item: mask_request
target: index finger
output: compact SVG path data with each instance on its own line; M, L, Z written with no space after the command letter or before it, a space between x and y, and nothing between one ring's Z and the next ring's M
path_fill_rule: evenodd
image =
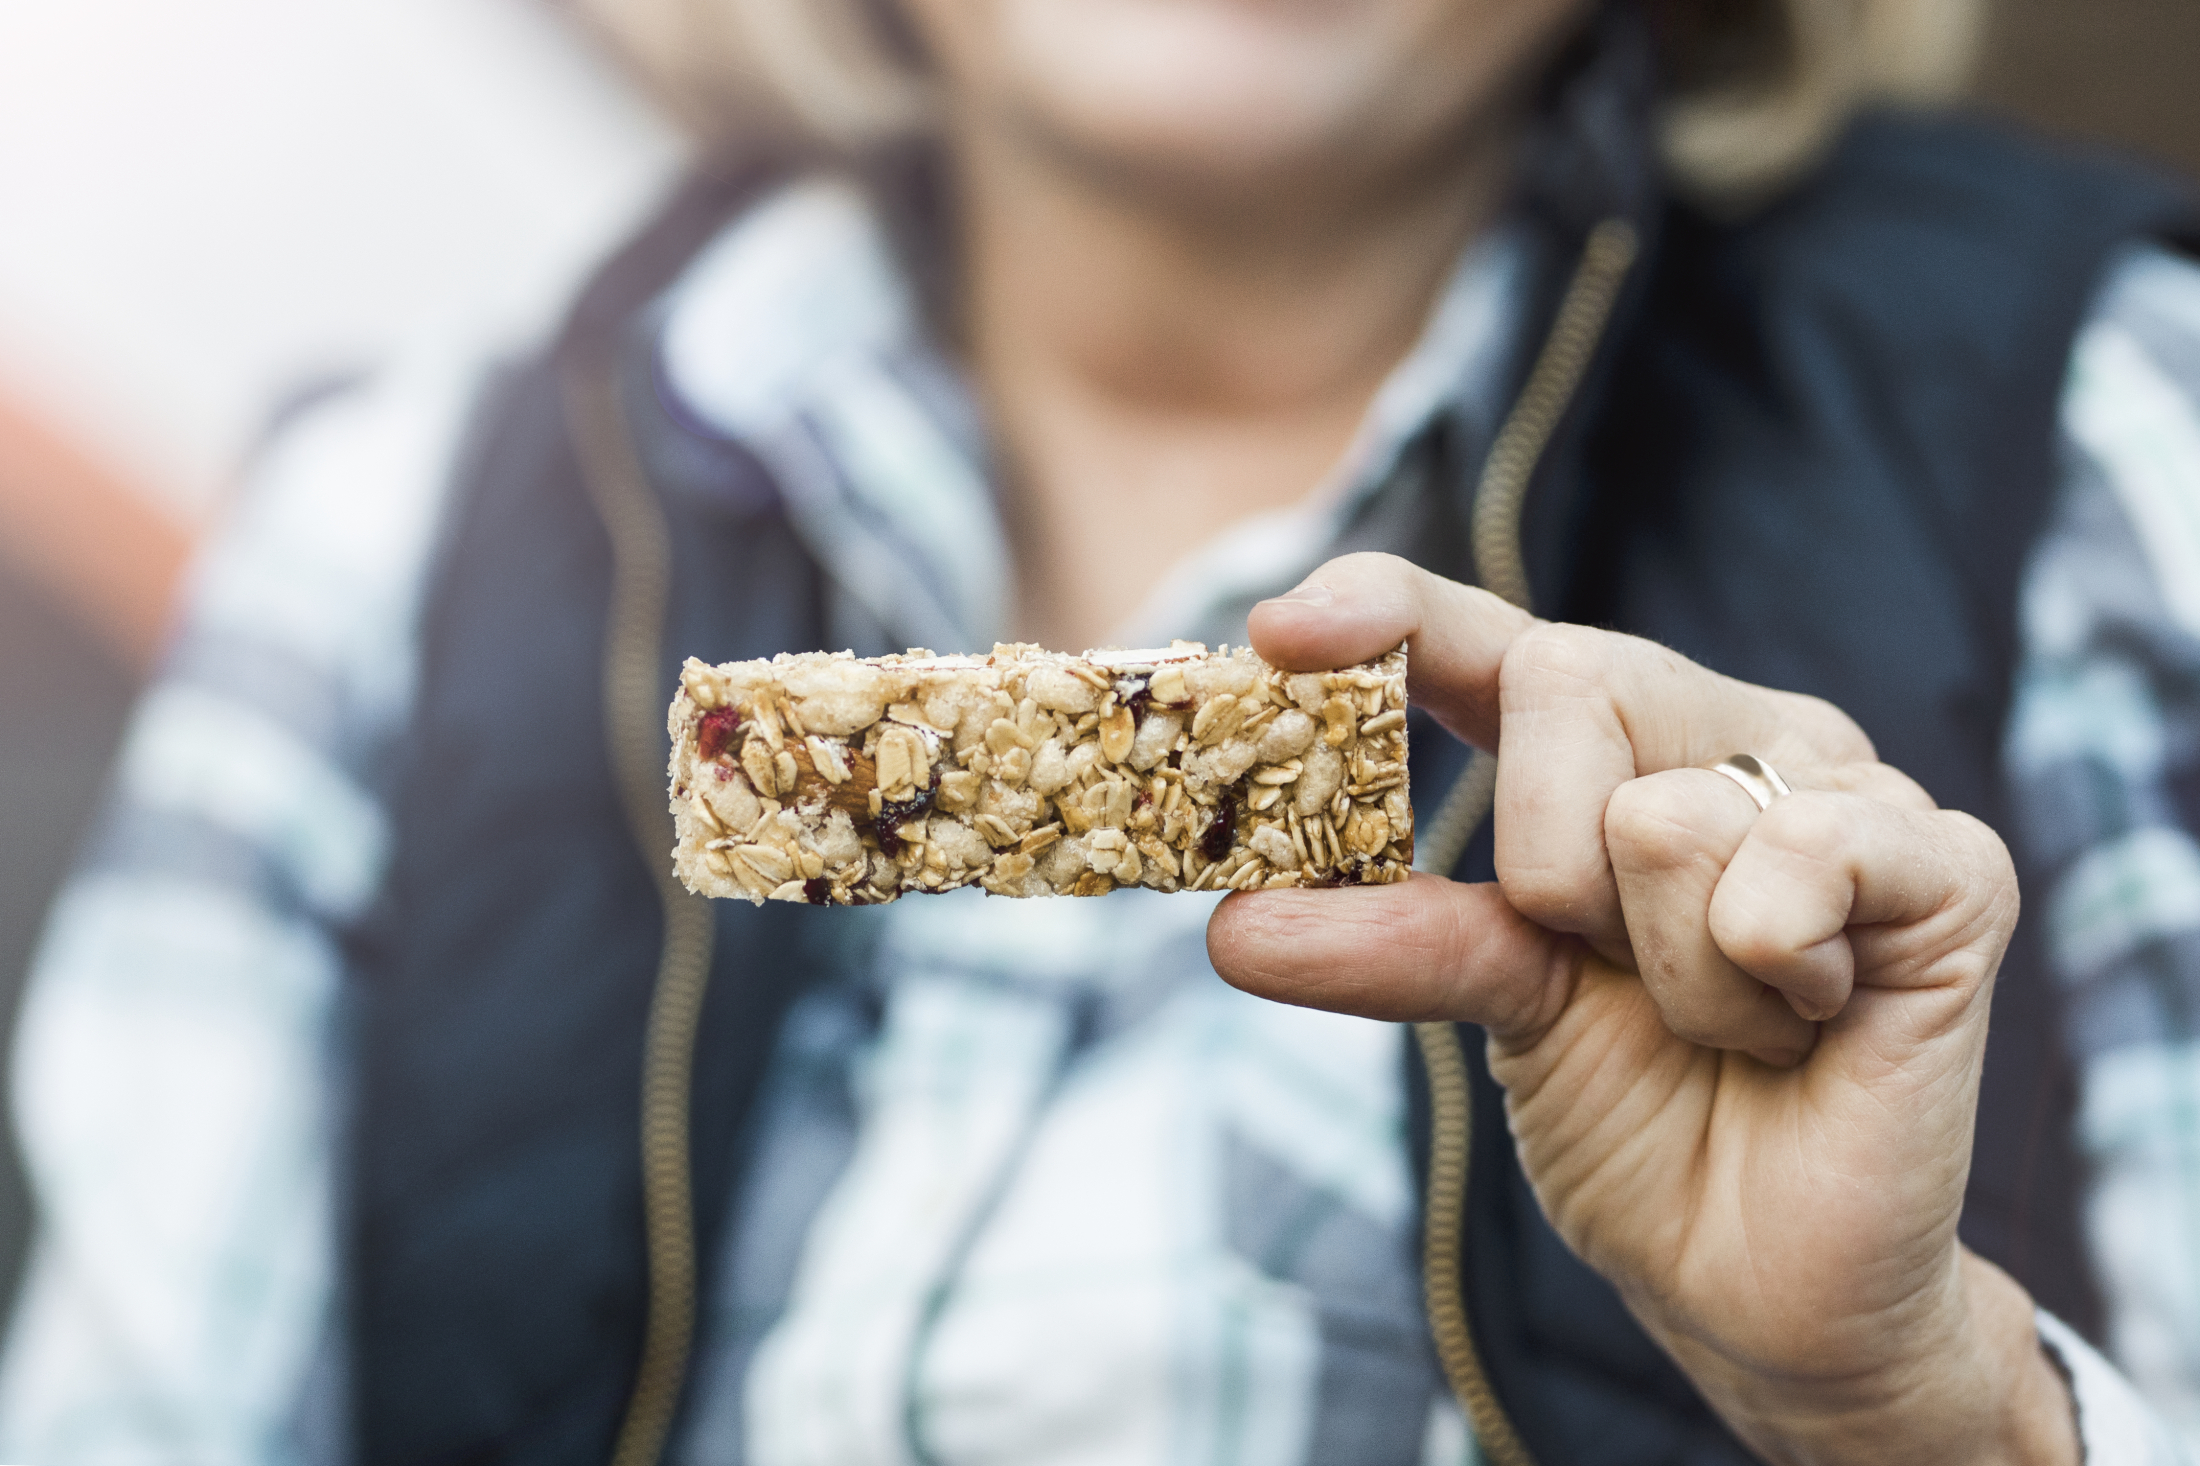
M1253 648L1272 665L1292 671L1328 670L1368 661L1408 643L1408 696L1462 739L1493 752L1497 747L1499 675L1507 649L1520 634L1539 623L1532 615L1488 592L1440 577L1396 556L1358 552L1328 561L1289 594L1259 603L1248 616Z

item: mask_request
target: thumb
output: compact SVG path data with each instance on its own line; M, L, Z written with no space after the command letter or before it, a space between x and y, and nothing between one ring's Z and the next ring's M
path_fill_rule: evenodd
M1577 966L1575 940L1538 927L1513 911L1494 884L1464 884L1418 873L1403 884L1310 891L1291 888L1234 894L1218 907L1208 926L1208 952L1217 972L1240 989L1274 1001L1389 1021L1471 1020L1508 1044L1533 1045L1566 1007Z

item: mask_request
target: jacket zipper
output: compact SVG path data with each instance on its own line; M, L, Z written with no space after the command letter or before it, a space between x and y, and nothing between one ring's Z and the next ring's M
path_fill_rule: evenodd
M587 490L610 539L612 566L602 692L612 768L632 834L659 891L664 933L646 1026L641 1093L640 1146L648 1288L643 1352L611 1456L612 1466L655 1466L663 1454L688 1371L695 1325L697 1265L691 1178L690 1111L695 1043L714 945L715 923L707 901L679 886L666 855L675 839L665 800L660 673L670 582L670 528L631 441L613 362L578 350L561 382L566 421Z
M1625 219L1611 217L1592 229L1528 380L1495 440L1477 486L1471 522L1472 547L1480 585L1526 610L1530 597L1522 540L1522 517L1532 478L1582 382L1640 246L1635 228ZM1464 1304L1464 1219L1473 1125L1471 1080L1458 1028L1448 1021L1412 1025L1428 1080L1432 1119L1424 1213L1423 1257L1425 1306L1440 1365L1490 1466L1535 1466L1535 1462L1489 1382ZM1492 807L1497 773L1497 757L1477 749L1435 813L1417 865L1425 871L1448 876Z

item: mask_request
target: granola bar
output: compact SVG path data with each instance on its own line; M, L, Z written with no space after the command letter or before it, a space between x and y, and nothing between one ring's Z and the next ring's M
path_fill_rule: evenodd
M712 666L690 658L669 714L671 807L677 824L676 873L691 890L711 896L848 905L973 885L1002 896L1095 895L1133 884L1165 891L1387 883L1405 879L1412 859L1403 648L1363 666L1321 673L1283 673L1251 652L1178 641L1167 650L1099 651L1076 657L1005 643L986 656L807 654Z

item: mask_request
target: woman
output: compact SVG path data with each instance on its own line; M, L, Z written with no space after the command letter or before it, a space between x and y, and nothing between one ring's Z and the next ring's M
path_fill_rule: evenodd
M2140 547L2103 583L2135 344L2169 422L2192 269L2161 250L2187 217L2165 190L1947 125L1883 119L1839 130L1866 77L1919 54L1923 8L1661 13L1577 0L1396 0L1356 7L1100 0L909 0L604 16L732 135L712 170L593 279L558 344L468 398L451 373L400 377L298 429L203 581L200 614L124 765L121 842L62 907L24 1039L24 1118L50 1216L4 1385L23 1455L280 1456L297 1421L325 1452L365 1460L1438 1460L1466 1453L1454 1391L1497 1461L2173 1460L2166 1428L2053 1311L2086 1321L2053 989L2016 927L2007 791L2046 832L2030 853L2082 873L2065 765L2094 771L2085 674L2152 607L2164 662L2182 624ZM1377 891L1156 898L1022 904L947 897L861 913L701 908L664 871L661 712L678 659L1030 638L1071 646L1174 634L1243 639L1285 666L1332 667L1410 641L1416 704L1501 767L1470 763L1423 720L1414 764L1427 878ZM2099 995L2119 974L2060 927L2056 951ZM67 1093L131 1065L137 1103ZM313 1077L341 975L335 1082Z

